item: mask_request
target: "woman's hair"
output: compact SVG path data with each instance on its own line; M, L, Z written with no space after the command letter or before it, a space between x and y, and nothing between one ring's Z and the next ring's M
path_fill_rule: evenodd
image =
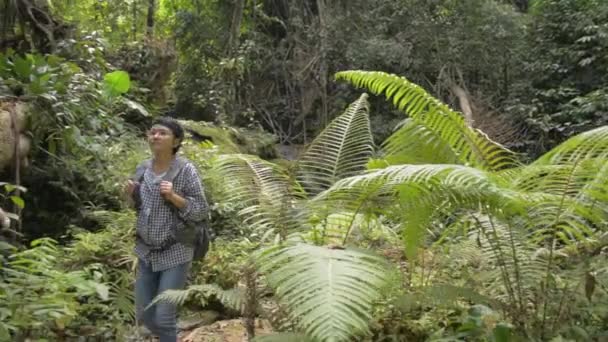
M176 154L180 148L182 142L184 138L184 130L177 120L171 117L163 116L156 119L152 124L152 126L156 125L160 125L169 128L172 132L175 137L179 142L177 146L173 148L173 154Z

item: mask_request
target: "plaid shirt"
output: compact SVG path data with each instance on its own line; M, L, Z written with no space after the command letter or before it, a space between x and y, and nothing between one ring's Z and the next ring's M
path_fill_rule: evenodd
M186 162L179 173L173 180L173 191L185 199L186 203L184 208L179 209L164 199L160 193L160 184L163 175L155 175L151 167L146 170L140 186L141 206L137 216L136 230L140 238L136 239L135 252L137 256L151 266L154 272L162 271L192 260L193 256L193 248L177 242L164 249L156 249L173 236L173 231L183 229L184 225L183 220L201 220L206 213L208 209L201 181L195 167L191 162Z

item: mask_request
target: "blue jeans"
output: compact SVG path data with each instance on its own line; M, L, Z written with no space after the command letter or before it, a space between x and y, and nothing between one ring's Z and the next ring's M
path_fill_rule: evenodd
M159 302L148 309L144 310L154 298L157 295L168 289L183 289L186 284L190 263L188 262L166 270L156 272L152 271L152 267L139 259L137 274L135 285L135 299L137 318L138 321L143 323L151 332L159 337L161 342L177 342L177 326L176 319L177 309L175 305L165 302Z

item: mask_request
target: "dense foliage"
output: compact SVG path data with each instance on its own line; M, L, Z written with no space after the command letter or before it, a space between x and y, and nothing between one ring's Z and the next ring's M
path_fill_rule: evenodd
M148 154L143 132L152 119L164 113L181 118L188 135L182 151L200 170L211 206L213 246L205 260L194 265L187 290L166 292L156 299L179 303L185 313L213 309L216 317L243 317L251 341L255 316L269 320L276 334L255 337L256 341L596 341L608 339L608 270L606 263L608 196L608 2L599 0L372 0L326 1L294 0L94 1L0 0L0 114L1 152L14 150L12 116L18 106L25 109L24 134L31 146L24 159L0 171L0 206L11 220L0 241L0 340L70 340L78 336L108 340L129 335L133 329L134 215L121 193L123 181Z

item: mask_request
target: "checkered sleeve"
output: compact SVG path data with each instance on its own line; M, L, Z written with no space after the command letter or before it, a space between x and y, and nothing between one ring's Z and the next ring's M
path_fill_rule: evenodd
M207 215L208 209L208 205L206 200L202 183L195 167L191 163L187 163L182 170L184 178L186 182L183 192L183 196L186 201L186 205L178 211L178 214L183 221L201 221Z

